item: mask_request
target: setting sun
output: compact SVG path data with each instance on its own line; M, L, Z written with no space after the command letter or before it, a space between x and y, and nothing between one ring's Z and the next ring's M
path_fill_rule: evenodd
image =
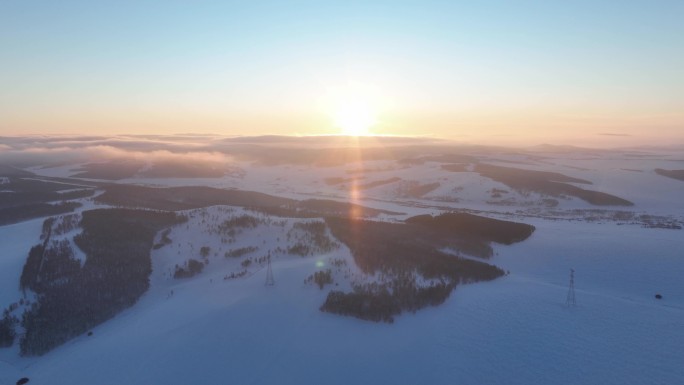
M362 136L371 134L370 128L376 123L376 117L372 109L369 105L363 102L349 100L347 103L342 104L338 106L333 116L334 120L335 126L341 129L343 134L354 136Z
M363 136L372 135L372 129L378 122L378 118L381 108L381 98L377 87L365 84L357 83L353 83L340 87L332 88L328 91L326 107L332 119L334 126L341 131L340 133L344 135L357 136Z

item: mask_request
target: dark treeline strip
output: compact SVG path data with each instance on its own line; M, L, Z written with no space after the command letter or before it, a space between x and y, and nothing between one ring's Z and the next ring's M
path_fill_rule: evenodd
M684 170L674 170L658 169L653 170L658 174L667 177L679 180L684 181Z
M601 192L583 189L567 183L591 184L591 182L581 179L570 177L559 173L520 169L490 165L480 163L475 167L475 171L481 175L507 185L512 188L519 191L533 191L544 195L557 196L566 195L576 197L594 205L604 205L633 206L632 202L613 195Z
M105 187L105 193L95 198L98 202L115 206L175 211L199 208L217 205L227 205L251 208L257 211L273 215L304 218L328 215L376 216L380 214L386 214L391 215L400 213L383 210L374 209L350 203L323 199L311 199L300 201L252 191L236 190L227 190L202 186L158 188L118 184L112 184Z
M174 211L199 208L217 205L226 205L246 207L278 207L294 203L297 201L256 192L239 190L227 190L200 186L161 188L116 184L105 186L105 192L96 198L97 202L124 207L141 207L153 209Z
M89 189L61 192L23 192L19 191L7 192L0 192L0 209L16 208L22 206L29 207L32 205L37 206L38 203L58 202L88 197L94 195L94 190Z
M466 213L446 213L435 217L428 215L421 215L412 217L407 219L406 223L419 225L427 227L431 232L448 236L461 236L475 237L490 241L509 245L513 243L520 242L528 238L535 230L534 226L526 224L489 218Z
M67 213L72 211L81 206L81 204L76 202L64 202L56 204L42 203L28 204L0 209L0 226L19 222L31 219Z

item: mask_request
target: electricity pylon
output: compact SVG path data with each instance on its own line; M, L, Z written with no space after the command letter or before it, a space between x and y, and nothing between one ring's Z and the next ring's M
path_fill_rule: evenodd
M265 285L268 286L274 286L275 283L272 270L271 261L270 255L269 254L267 261L267 272Z
M574 285L574 269L570 269L570 279L569 288L566 301L566 305L569 306L576 306L575 290Z

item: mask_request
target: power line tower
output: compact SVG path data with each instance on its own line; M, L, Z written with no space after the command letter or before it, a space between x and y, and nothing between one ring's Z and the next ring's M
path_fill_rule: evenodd
M275 283L272 270L271 259L270 255L269 254L267 261L267 272L265 285L268 286L274 286Z
M576 306L575 290L574 283L574 269L570 269L570 277L569 288L566 301L566 305L569 306Z

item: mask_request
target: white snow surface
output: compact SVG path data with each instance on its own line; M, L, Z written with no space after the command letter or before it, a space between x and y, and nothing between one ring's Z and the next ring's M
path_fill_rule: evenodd
M225 208L215 207L188 213L190 221L172 228L169 235L173 242L153 252L151 287L136 305L94 329L92 336L81 335L41 357L18 357L18 348L0 349L0 383L12 383L26 375L32 384L516 384L679 384L684 382L684 230L651 229L609 221L597 222L554 220L524 215L525 206L501 207L486 204L488 190L509 188L471 172L459 173L447 172L429 162L422 165L366 173L360 184L397 177L422 183L441 182L441 187L418 200L393 198L391 184L364 190L359 198L348 186L326 185L324 178L346 177L355 166L320 168L293 166L244 166L246 177L196 180L139 180L135 183L163 185L208 185L246 189L299 198L332 197L344 200L354 198L369 206L404 212L408 215L440 212L438 207L489 210L491 215L533 224L537 230L528 240L511 246L495 245L496 255L489 261L511 273L494 281L458 286L444 305L398 316L393 324L375 323L318 311L331 287L321 289L303 281L316 270L329 267L333 258L346 260L350 274L360 275L346 246L323 255L303 257L272 253L275 286L265 286L266 270L262 264L252 264L243 278L223 279L227 275L243 270L240 263L247 258L257 258L280 245L295 220L289 218L283 226L262 226L245 232L229 245L208 231L212 216L223 218ZM684 183L655 174L653 168L674 168L670 161L599 157L587 159L567 157L526 165L499 163L513 167L555 171L594 182L582 188L608 192L637 203L631 208L607 208L683 218ZM38 242L42 218L0 228L0 306L19 299L18 278L30 246ZM174 266L196 256L204 244L212 249L206 269L192 278L172 279ZM570 269L575 269L577 307L565 306ZM223 257L224 252L252 244L260 249L237 259ZM560 200L559 210L596 208L581 200ZM342 272L335 272L338 289L349 289ZM519 203L529 198L510 192ZM449 195L454 201L430 199Z
M684 243L681 231L624 226L536 220L537 231L528 241L508 247L500 246L492 262L512 273L492 282L459 286L444 305L400 316L394 324L374 323L319 312L327 291L302 283L316 268L317 257L276 257L273 264L276 286L264 287L265 269L246 279L221 280L226 269L213 260L204 272L187 280L163 278L162 259L172 257L180 234L186 234L185 242L202 236L191 231L171 234L175 242L155 252L153 286L134 307L95 329L93 337L81 336L39 358L2 357L7 362L0 373L3 384L26 375L33 383L68 384L111 383L141 384L236 383L263 384L348 383L518 384L541 383L568 384L677 384L684 376L684 332L684 295L681 284L684 268L681 253ZM577 307L565 307L569 268L576 269ZM662 293L663 301L654 299L654 293Z

